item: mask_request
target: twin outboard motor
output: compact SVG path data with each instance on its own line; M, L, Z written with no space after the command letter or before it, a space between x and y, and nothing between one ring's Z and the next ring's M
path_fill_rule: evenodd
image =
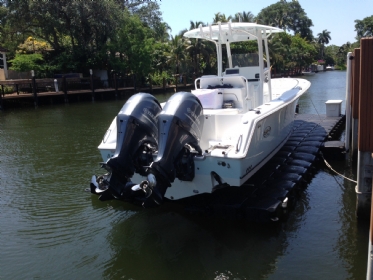
M115 154L102 166L110 172L91 181L91 193L100 194L100 200L116 198L141 204L145 207L153 207L161 204L167 189L176 178L186 181L191 181L194 177L194 156L203 154L198 144L202 133L204 119L202 105L196 96L187 92L180 92L173 95L167 102L162 110L157 100L151 94L140 93L131 97L122 108L117 117L117 145ZM129 180L135 172L143 176L147 176L147 180L136 185ZM153 160L153 155L157 156Z

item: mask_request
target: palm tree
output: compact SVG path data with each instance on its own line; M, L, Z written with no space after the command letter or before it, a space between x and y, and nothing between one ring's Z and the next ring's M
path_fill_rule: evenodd
M228 18L225 16L226 15L219 12L215 14L213 19L213 23L223 22L227 22L233 17L229 16Z
M169 45L170 51L166 53L165 54L167 58L167 64L168 64L175 67L176 74L179 74L180 63L184 61L185 59L185 51L184 53L185 46L183 38L179 35L175 35L175 37L174 38L171 34L171 40L169 41Z
M234 18L233 21L238 22L253 22L255 21L255 17L250 11L248 12L236 13Z
M199 28L200 25L204 26L204 23L200 21L195 22L191 21L190 22L190 26L189 30L190 30L194 29Z
M165 22L160 22L162 23L157 24L154 29L155 29L155 35L156 39L162 42L166 42L169 38L169 31L172 31L171 27Z
M329 44L329 40L331 40L330 31L324 30L322 32L317 34L318 38L317 39L318 42L321 46L321 58L325 57L324 56L324 46L325 44Z

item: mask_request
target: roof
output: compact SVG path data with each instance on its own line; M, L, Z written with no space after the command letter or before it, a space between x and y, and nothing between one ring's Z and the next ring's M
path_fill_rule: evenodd
M185 32L184 37L219 41L220 39L220 43L225 44L227 41L232 42L236 42L252 40L256 40L259 33L268 35L272 33L276 33L283 32L283 30L276 27L261 25L255 23L237 22L233 23L230 22L226 23L221 23L204 27L200 26L201 27Z

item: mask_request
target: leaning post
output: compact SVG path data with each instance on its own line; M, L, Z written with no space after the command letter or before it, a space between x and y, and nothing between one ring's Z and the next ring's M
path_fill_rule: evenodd
M358 218L363 217L369 217L370 213L372 186L373 162L371 155L373 151L373 127L372 123L373 115L373 96L372 92L373 88L373 38L361 38L360 63L360 90L359 103L358 150L357 182L356 190L357 198L357 206L356 213Z

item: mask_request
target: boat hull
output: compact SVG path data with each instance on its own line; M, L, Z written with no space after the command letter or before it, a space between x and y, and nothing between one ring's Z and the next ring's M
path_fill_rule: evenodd
M235 153L236 157L229 156L227 149L219 149L212 155L208 153L194 159L195 169L195 178L191 181L184 181L177 179L172 183L172 187L168 188L164 196L171 200L175 200L193 196L204 193L211 193L220 188L229 186L234 187L240 187L266 163L270 160L277 151L284 145L291 133L293 126L295 108L297 100L294 101L280 108L276 111L262 118L258 118L254 125L255 129L246 131L246 138L250 140L246 143L248 146L246 156L238 157L239 153ZM145 180L145 177L135 174L132 180L136 182ZM235 149L234 145L231 145L230 150ZM222 152L226 151L225 156ZM221 146L225 148L226 144Z
M176 200L205 193L211 193L220 188L227 187L240 187L279 151L291 134L293 127L295 109L298 99L307 89L310 85L308 81L301 79L272 79L273 83L279 91L272 92L276 98L246 112L242 113L236 109L207 109L203 110L204 124L199 143L203 153L194 157L194 179L187 181L176 178L163 196L171 200ZM99 148L104 162L114 156L116 141L116 122L113 120ZM135 173L131 180L135 182L146 181L146 177ZM156 152L153 158L157 158Z

